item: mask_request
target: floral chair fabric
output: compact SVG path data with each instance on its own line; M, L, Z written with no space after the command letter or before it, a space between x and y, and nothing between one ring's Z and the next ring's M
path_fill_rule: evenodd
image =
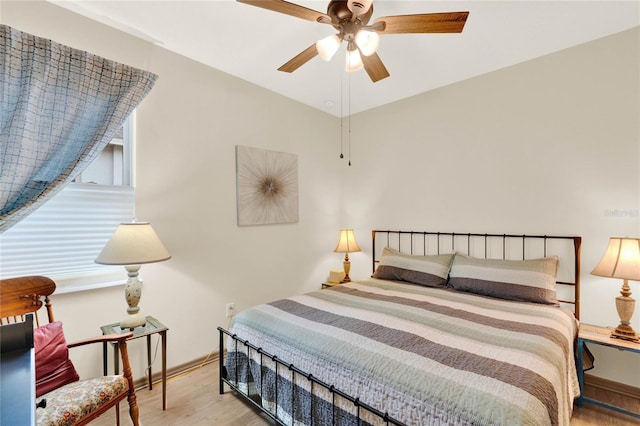
M127 380L122 376L105 376L101 377L78 381L52 391L37 399L39 403L43 398L46 402L46 407L36 409L36 421L38 426L69 426L73 425L85 417L90 416L102 407L110 405L111 401L122 395L127 393L129 388Z

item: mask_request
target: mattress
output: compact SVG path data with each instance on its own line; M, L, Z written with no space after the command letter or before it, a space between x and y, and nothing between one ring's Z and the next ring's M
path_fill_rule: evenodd
M226 367L229 378L285 424L359 424L383 424L381 420L366 414L322 387L313 385L289 368L278 367L264 352L271 354L320 380L407 425L450 424L569 425L574 398L579 394L573 349L577 331L577 322L570 311L558 306L501 300L457 291L371 278L263 304L239 313L231 324L230 332L258 347L261 351L251 350L228 339Z

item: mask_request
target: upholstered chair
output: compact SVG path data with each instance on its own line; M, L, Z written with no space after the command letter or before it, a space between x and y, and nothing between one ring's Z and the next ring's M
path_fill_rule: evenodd
M133 425L138 426L138 409L127 349L126 341L132 334L98 336L78 342L67 344L63 334L62 323L54 319L50 296L56 289L55 281L38 275L0 280L0 321L5 324L23 321L26 314L34 313L35 321L34 337L36 385L36 417L37 425L66 426L87 424L111 408L115 407L117 424L120 424L118 404L126 398L129 405L129 413ZM122 360L123 374L99 377L80 380L70 359L68 349L84 345L105 342L117 343ZM40 318L38 313L44 306L46 321Z

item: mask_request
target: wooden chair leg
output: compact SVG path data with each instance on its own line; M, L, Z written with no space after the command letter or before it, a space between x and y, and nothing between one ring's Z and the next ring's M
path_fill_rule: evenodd
M135 394L136 393L131 393L128 398L129 406L129 413L134 426L139 426L139 409L137 405L137 398Z
M129 413L134 426L139 426L139 409L137 403L137 398L135 394L134 381L133 383L132 373L129 361L128 355L128 351L126 341L120 341L119 347L123 364L123 376L127 379L129 386L129 394L127 398L129 405Z

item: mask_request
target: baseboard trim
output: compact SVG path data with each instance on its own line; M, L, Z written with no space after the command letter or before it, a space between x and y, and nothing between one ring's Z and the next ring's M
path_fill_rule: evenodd
M588 374L585 374L585 385L587 385L604 390L613 392L633 398L640 400L640 388L628 385Z
M167 381L185 374L193 370L217 361L219 360L219 352L211 352L205 356L193 360L167 369ZM134 380L134 386L136 390L149 387L148 386L147 376ZM162 375L161 368L158 367L154 368L154 372L152 376L152 384L162 383Z

